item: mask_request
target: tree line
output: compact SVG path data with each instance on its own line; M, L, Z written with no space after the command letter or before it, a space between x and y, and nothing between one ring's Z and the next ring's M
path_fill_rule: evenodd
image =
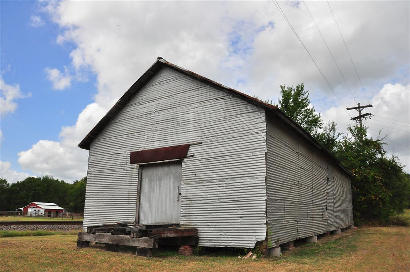
M47 176L42 177L29 177L21 181L10 184L4 179L0 179L0 211L14 211L19 208L23 207L31 202L50 202L55 203L69 212L83 213L84 208L86 185L86 177L71 184L64 181Z
M385 223L393 216L402 213L404 209L410 206L410 175L404 171L403 166L395 156L389 156L385 149L386 143L383 142L383 138L373 138L369 136L367 127L361 127L357 125L349 126L346 133L339 132L334 122L325 124L320 116L311 105L308 91L304 90L304 84L294 87L281 86L281 95L278 106L283 112L308 132L338 159L344 167L352 173L352 189L354 220L356 224L368 222Z

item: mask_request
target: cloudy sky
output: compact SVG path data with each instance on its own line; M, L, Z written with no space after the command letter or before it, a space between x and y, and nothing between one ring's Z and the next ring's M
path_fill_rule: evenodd
M292 1L278 2L279 6L273 1L247 2L114 2L104 1L94 2L44 1L37 2L25 1L0 1L0 65L0 175L13 183L29 175L51 175L69 181L79 179L86 175L88 152L78 148L77 144L117 100L159 56L174 63L249 94L277 102L281 84L295 85L303 82L311 94L312 104L326 120L336 121L340 130L345 130L355 113L346 111L345 107L357 104L373 104L373 119L366 122L372 136L386 136L387 148L391 154L396 154L410 173L410 2L389 1L385 2L296 2Z

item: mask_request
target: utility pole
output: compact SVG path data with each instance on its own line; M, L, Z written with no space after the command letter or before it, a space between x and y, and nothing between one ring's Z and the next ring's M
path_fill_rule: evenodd
M372 114L370 113L366 113L362 114L362 110L368 107L373 107L371 104L363 106L359 105L361 104L359 102L356 107L349 107L345 109L350 110L357 110L359 113L359 115L355 117L353 117L350 119L360 123L359 124L361 129L363 128L362 119L366 119L369 118L369 120L372 116Z

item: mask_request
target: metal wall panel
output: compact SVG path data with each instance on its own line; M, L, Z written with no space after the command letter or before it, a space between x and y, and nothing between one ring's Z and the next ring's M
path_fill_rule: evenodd
M322 154L304 139L297 136L278 119L271 115L267 115L267 150L266 161L267 175L266 179L267 197L268 246L273 247L291 241L323 233L328 231L346 227L353 224L351 191L349 178L335 166Z
M164 68L132 98L125 108L115 117L92 143L90 147L84 226L90 226L121 221L131 221L135 220L138 189L138 166L129 164L129 153L135 151L184 144L191 144L187 158L182 161L181 206L180 223L199 228L199 246L226 247L253 247L255 243L266 238L266 195L265 178L266 126L264 110L226 92L214 88L168 68Z

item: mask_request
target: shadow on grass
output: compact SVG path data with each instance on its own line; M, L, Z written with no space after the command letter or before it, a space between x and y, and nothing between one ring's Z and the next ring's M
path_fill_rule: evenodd
M231 248L218 248L196 247L193 248L193 255L187 256L182 255L178 253L179 246L161 246L152 250L152 257L159 258L165 258L176 257L180 258L201 257L230 258L239 256L243 256L247 252L245 249ZM135 254L136 249L132 247L111 245L96 244L92 246L92 247L110 251L118 252Z
M355 232L347 233L338 237L327 237L320 239L318 243L314 244L301 241L295 242L296 248L285 251L282 257L272 259L279 261L292 261L305 263L307 261L313 261L319 259L324 259L335 258L347 254L349 254L357 250L357 245L362 234L356 231ZM233 248L209 248L203 247L194 249L194 256L225 258L230 258L239 256L243 256L250 250ZM162 258L179 256L177 247L174 248L170 247L168 248L164 248L158 249L153 252L153 256ZM259 259L262 256L258 256Z

